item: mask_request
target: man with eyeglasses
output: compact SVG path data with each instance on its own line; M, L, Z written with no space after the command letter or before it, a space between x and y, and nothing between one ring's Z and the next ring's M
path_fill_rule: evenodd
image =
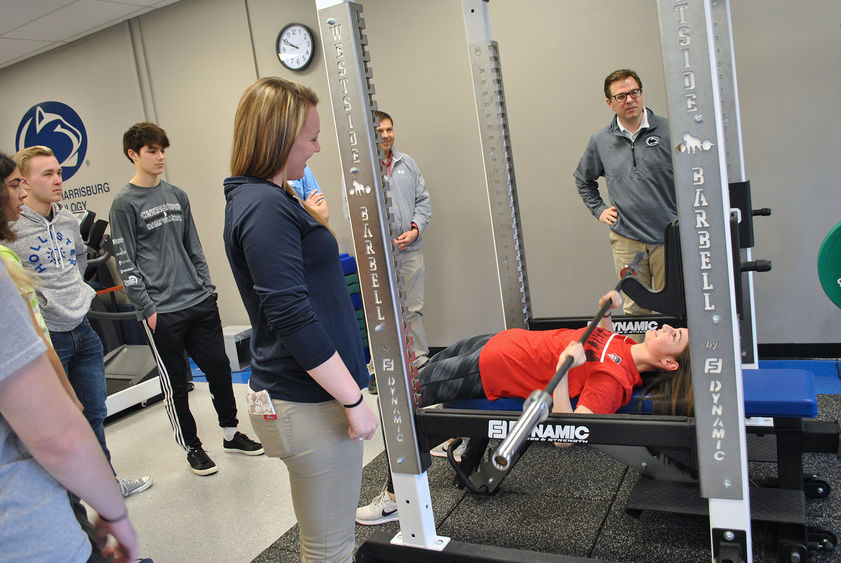
M645 257L639 266L639 280L655 290L661 289L665 281L663 235L666 224L677 217L668 120L658 116L644 106L641 80L634 70L620 69L609 74L603 82L607 105L616 113L610 124L593 135L574 173L577 188L584 202L597 219L610 227L610 240L617 276L638 252L644 252ZM650 313L626 297L624 308L625 314L645 314ZM600 196L598 178L604 176L607 186L609 205Z

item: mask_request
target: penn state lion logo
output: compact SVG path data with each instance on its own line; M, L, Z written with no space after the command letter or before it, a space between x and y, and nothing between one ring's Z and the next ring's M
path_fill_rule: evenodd
M84 125L78 114L70 107L60 102L48 101L37 104L29 109L22 117L16 136L16 150L35 145L43 145L52 149L63 170L63 179L68 181L78 170L84 161L87 147L87 137Z

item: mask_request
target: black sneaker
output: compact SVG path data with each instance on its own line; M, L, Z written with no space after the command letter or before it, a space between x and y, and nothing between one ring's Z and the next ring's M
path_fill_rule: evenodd
M217 472L217 466L204 450L200 447L196 448L189 448L187 454L187 460L192 470L195 474L203 476L213 474Z
M238 430L231 441L223 439L223 449L228 452L235 453L239 453L251 456L263 455L264 451L261 444L252 440Z

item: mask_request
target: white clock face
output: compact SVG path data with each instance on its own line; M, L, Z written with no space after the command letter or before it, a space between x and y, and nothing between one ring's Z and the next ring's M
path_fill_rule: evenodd
M313 38L309 30L303 25L294 24L286 27L282 30L277 40L277 51L279 59L283 65L292 70L300 70L307 66L311 60L313 55Z

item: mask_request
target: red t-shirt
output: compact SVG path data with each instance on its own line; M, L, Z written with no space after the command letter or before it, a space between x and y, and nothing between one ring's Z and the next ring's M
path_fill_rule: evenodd
M479 359L480 376L486 396L492 400L504 397L527 398L534 389L544 389L555 373L559 356L569 343L578 340L586 329L561 329L546 331L531 331L523 329L510 329L501 332L492 337L482 349ZM631 348L636 342L629 338L597 327L584 346L587 361L583 365L569 370L568 376L569 397L579 397L578 404L586 407L598 414L612 414L631 400L633 387L641 384L641 378L631 355Z

